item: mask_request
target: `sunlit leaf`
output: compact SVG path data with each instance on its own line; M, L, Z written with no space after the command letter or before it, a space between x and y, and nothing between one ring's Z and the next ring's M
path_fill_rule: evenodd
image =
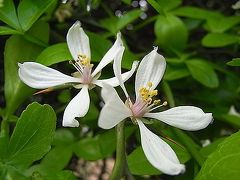
M25 168L35 161L40 159L46 153L50 150L50 144L53 138L55 128L56 124L56 117L54 112L52 108L48 105L41 105L37 103L33 103L28 106L26 110L24 111L19 119L11 137L9 142L8 149L7 164L9 164L19 168Z
M205 162L201 170L196 179L197 180L221 179L225 179L238 180L240 175L239 167L240 159L240 152L239 154L240 148L240 142L239 140L240 136L240 132L237 132L224 140L223 142L219 144L216 150L209 157Z
M198 59L193 59L185 62L193 78L198 81L204 85L208 87L213 88L217 87L219 85L219 81L216 73L210 64L205 61Z

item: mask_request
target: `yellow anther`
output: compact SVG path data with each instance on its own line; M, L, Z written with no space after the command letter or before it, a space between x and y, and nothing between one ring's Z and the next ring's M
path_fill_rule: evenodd
M168 104L167 101L164 101L162 105L165 106Z
M157 95L158 94L158 90L152 90L148 93L150 94L148 95L152 97Z
M154 100L153 103L155 105L160 105L161 101L162 100Z
M85 55L79 54L78 56L78 60L75 61L80 62L80 64L84 66L88 66L91 65L90 62L90 58Z
M149 104L153 103L152 102L152 98L149 98L145 101Z
M148 82L147 85L150 89L151 88L153 84L152 82Z

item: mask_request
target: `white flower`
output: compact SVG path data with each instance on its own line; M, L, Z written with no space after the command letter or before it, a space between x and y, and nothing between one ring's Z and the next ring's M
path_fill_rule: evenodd
M121 77L121 70L116 66L122 66L119 57L114 65L114 71L117 78L119 79L120 85L125 93L127 99L125 104L120 98L114 88L104 83L102 90L102 96L105 104L100 114L98 124L101 127L105 129L110 129L126 118L130 117L133 122L139 126L140 130L142 148L148 160L154 167L167 174L174 175L181 173L185 171L185 166L180 163L176 155L169 145L166 143L159 137L146 128L142 120L143 117L147 117L159 120L170 125L186 130L197 130L205 128L212 120L212 113L205 113L199 108L191 106L180 106L161 112L155 113L151 111L167 104L166 102L160 103L160 100L154 100L154 99L158 93L155 89L159 83L164 73L166 66L165 59L157 53L157 48L144 57L140 64L136 74L135 87L136 99L134 103L129 97Z
M45 66L38 63L30 62L25 62L22 64L19 63L19 76L22 81L29 86L33 88L40 89L50 88L55 86L67 84L72 84L76 88L81 89L79 93L73 98L67 106L64 112L63 119L63 126L78 127L79 123L74 117L81 117L85 116L88 111L90 102L89 94L88 90L93 88L96 84L101 87L103 83L107 83L113 86L117 86L119 85L118 81L116 77L102 80L98 80L101 70L108 64L113 61L114 57L119 53L123 53L124 49L122 42L120 33L117 34L117 39L113 45L104 56L92 73L93 64L90 63L91 55L89 41L88 37L82 29L79 21L77 21L69 30L67 34L67 43L72 56L74 60L69 62L76 68L77 72L74 77L69 76L51 68ZM131 70L127 72L122 74L124 81L130 78L134 72L137 66L137 62L134 62Z

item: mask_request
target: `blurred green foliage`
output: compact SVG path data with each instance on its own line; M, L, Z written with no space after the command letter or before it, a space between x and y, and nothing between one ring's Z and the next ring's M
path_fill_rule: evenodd
M18 77L17 62L35 61L45 65L59 68L64 72L72 72L71 66L66 65L71 58L67 47L65 38L67 30L76 20L80 20L90 39L93 63L99 62L104 54L111 45L117 32L121 30L126 48L122 64L124 69L130 69L133 60L139 60L155 46L159 46L159 51L167 60L167 69L163 79L162 86L158 87L162 97L168 101L170 106L181 105L194 105L213 113L214 119L213 123L205 129L197 132L186 132L175 129L159 122L149 125L156 134L173 139L176 143L166 140L172 147L182 163L186 163L187 172L183 175L172 177L164 175L149 164L146 159L139 144L139 133L131 123L127 123L126 133L127 137L127 157L129 169L136 179L152 178L157 179L205 179L238 179L240 175L239 137L240 117L238 113L229 109L234 106L240 112L240 81L239 77L240 53L239 49L240 37L240 18L238 9L232 7L236 1L218 1L210 0L206 1L172 0L133 0L112 1L90 0L70 0L65 4L55 0L23 0L19 1L5 0L0 2L1 68L1 82L0 113L2 121L0 139L0 179L50 179L77 179L70 171L78 171L72 167L74 158L94 161L111 157L116 149L115 140L116 136L114 130L104 132L97 127L97 120L100 108L100 88L91 93L92 100L90 110L86 117L80 120L80 128L60 128L59 124L66 103L75 95L76 91L69 89L48 94L32 96L34 90L23 84ZM33 101L51 104L57 115L57 130L55 131L56 118L53 109L47 105L41 105L36 103L26 106ZM103 76L110 77L113 73L110 66L107 71L102 72ZM126 85L129 90L133 90L133 83L132 79ZM205 142L212 142L205 147Z

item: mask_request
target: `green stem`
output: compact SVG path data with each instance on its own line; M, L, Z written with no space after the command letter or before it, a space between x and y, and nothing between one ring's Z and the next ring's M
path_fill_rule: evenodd
M1 123L1 130L0 134L1 138L3 136L8 136L9 134L9 125L7 119L8 118L3 118L2 122Z
M109 179L112 180L120 180L124 172L124 169L126 165L125 145L124 125L124 121L123 121L119 123L116 128L117 139L116 152L116 160L113 169L112 173Z

